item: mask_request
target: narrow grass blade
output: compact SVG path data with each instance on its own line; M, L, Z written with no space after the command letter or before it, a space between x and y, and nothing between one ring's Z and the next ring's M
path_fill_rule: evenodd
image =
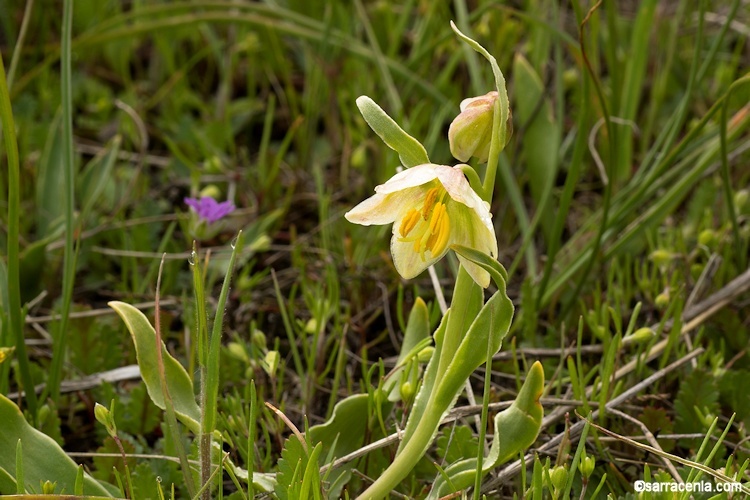
M8 165L7 271L9 316L10 329L15 337L15 344L22 382L26 391L26 403L31 414L32 420L36 423L38 403L30 370L30 364L23 333L23 317L20 296L19 250L20 232L20 174L18 149L11 103L6 82L4 63L0 55L0 120Z
M67 342L68 324L75 274L76 252L74 245L75 220L74 215L75 192L74 183L75 170L73 144L71 51L71 39L73 8L73 0L65 0L63 10L63 17L61 51L62 128L64 182L63 187L65 194L64 216L65 226L65 238L62 291L61 318L53 338L53 353L48 382L46 389L53 401L57 402L60 394L63 360L66 354L65 347Z

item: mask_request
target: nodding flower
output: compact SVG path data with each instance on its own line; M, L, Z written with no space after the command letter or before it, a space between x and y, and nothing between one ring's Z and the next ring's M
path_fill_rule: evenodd
M403 278L414 278L445 255L454 243L476 249L493 258L497 258L497 244L488 204L473 190L460 168L433 164L423 164L402 171L375 189L375 194L361 203L345 214L346 219L353 223L364 225L380 225L393 223L391 251L396 269ZM478 285L486 288L490 281L489 274L479 266L458 255L460 262Z

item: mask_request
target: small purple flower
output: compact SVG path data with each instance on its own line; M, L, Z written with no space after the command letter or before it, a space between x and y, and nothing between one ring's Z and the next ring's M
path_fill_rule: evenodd
M235 208L234 204L229 200L221 203L218 203L213 197L205 196L199 199L186 197L183 201L192 208L197 214L199 218L208 222L209 223L213 223L231 213Z

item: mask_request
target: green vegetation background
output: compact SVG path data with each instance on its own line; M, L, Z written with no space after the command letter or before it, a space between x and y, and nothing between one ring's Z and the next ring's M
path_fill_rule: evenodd
M197 244L206 268L206 290L217 297L237 230L245 237L224 316L219 427L237 443L231 458L258 471L275 472L288 427L268 409L260 407L253 450L241 443L249 428L248 398L252 379L259 402L270 401L300 428L325 421L344 396L372 392L379 380L378 358L391 368L415 297L428 301L433 324L440 314L429 277L399 280L388 255L389 228L363 228L346 223L342 214L397 171L398 157L371 132L353 104L359 95L371 96L411 135L422 141L434 162L452 164L446 133L462 99L492 90L491 69L450 31L450 19L494 54L508 81L515 134L502 156L493 211L502 262L510 273L508 292L517 308L514 326L492 368L493 401L511 400L528 365L542 358L549 383L546 397L604 404L697 347L704 350L642 391L619 410L643 423L666 452L692 459L714 416L720 418L716 438L734 411L736 416L710 467L743 462L750 454L745 444L750 407L743 383L750 375L747 277L750 202L748 196L750 13L740 2L617 2L560 4L552 0L447 2L411 1L124 2L74 1L70 50L61 46L62 4L3 0L0 4L0 40L18 142L18 177L14 179L8 145L2 145L0 248L10 248L0 266L2 308L0 346L13 346L22 331L28 355L19 348L0 357L0 393L11 396L25 385L48 384L29 420L70 452L97 452L96 456L73 455L100 479L115 482L112 466L122 469L118 447L93 417L94 402L118 401L117 423L126 452L176 456L163 416L136 379L78 390L74 380L135 363L135 349L121 321L105 304L117 300L140 305L152 319L159 258L167 252L161 283L162 334L171 353L196 374L195 315L190 254L195 235L183 197L206 193L235 202L237 210ZM587 448L597 461L594 484L607 473L603 491L625 496L648 462L657 470L665 466L651 454L599 435ZM436 473L433 465L462 456L453 439L476 448L472 418L447 433L401 493L420 497ZM177 463L133 458L129 465L142 498L181 479ZM611 412L596 423L625 436L644 435L644 427ZM376 475L388 460L388 449L356 464L362 474ZM710 310L703 301L739 277L728 301ZM456 262L450 258L436 267L449 295ZM539 444L564 431L563 415L542 430ZM395 431L401 409L366 432ZM570 444L552 451L552 464L569 464ZM355 475L346 491L355 494L367 481ZM504 492L522 491L521 478L507 480ZM8 294L16 272L21 296ZM25 304L26 324L16 323ZM59 70L69 57L71 74ZM614 375L631 361L634 370Z

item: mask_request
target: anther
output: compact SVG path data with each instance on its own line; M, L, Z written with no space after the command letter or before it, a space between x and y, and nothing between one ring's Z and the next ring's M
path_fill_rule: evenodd
M427 192L423 206L422 212L422 216L425 221L427 221L430 215L436 199L438 192L438 188L432 188Z

